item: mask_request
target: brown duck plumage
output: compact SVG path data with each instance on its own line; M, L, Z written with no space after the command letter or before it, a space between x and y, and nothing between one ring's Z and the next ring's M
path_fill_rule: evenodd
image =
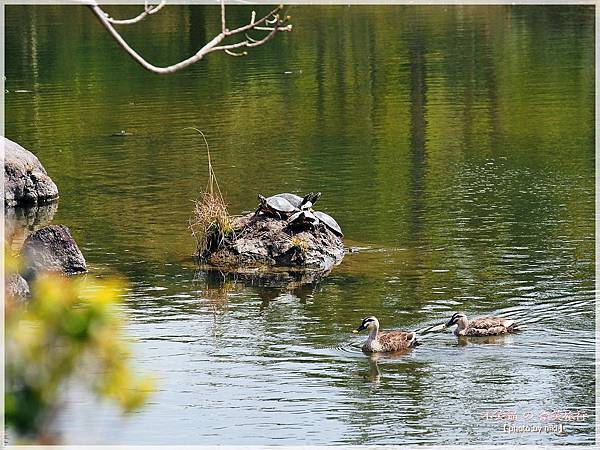
M454 314L450 320L446 323L446 327L457 325L454 334L458 336L491 336L509 333L518 330L518 328L514 320L506 318L494 317L486 317L469 321L464 313L459 312Z
M360 325L355 331L357 333L365 329L369 329L369 335L367 341L362 345L362 350L366 352L394 352L416 346L419 344L416 338L416 333L411 331L379 331L379 323L376 317L370 316L363 319Z

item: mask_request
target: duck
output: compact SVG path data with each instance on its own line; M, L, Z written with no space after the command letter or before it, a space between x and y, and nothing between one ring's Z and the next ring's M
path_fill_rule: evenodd
M452 315L450 320L445 324L445 328L457 325L457 327L454 331L455 336L496 336L520 330L513 319L497 317L486 317L469 321L466 315L462 312L457 312Z
M369 335L367 340L362 346L362 350L367 353L382 352L397 352L405 349L414 347L420 344L417 340L416 333L411 331L379 331L380 325L378 319L374 316L369 316L362 319L361 323L357 329L353 330L353 333L359 333L365 329L369 329Z

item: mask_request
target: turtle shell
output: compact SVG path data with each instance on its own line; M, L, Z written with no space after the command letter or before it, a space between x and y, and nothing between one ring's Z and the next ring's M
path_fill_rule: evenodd
M321 222L335 234L343 238L343 234L341 228L337 222L332 217L325 213L319 211L315 211L314 214L318 219Z
M293 204L289 202L285 197L277 196L272 196L266 199L266 204L269 208L278 212L290 213L296 211L297 209Z
M294 207L299 209L303 201L303 198L295 194L289 193L281 193L273 196L274 197L281 197L283 198L293 205Z
M289 193L282 193L274 195L273 197L283 197L292 204L295 208L300 209L310 209L314 204L320 198L321 194L320 192L311 192L306 195L307 196L301 197L295 194Z
M289 218L288 223L290 227L299 227L314 226L319 223L319 219L315 216L313 212L306 210L302 210L295 213Z

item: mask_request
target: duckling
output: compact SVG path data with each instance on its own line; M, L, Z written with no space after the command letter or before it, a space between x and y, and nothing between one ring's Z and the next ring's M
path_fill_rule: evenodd
M415 332L403 331L393 331L379 332L379 322L377 318L373 316L369 316L364 318L358 328L352 332L357 333L368 328L369 334L367 341L363 344L362 349L365 352L396 352L403 349L414 347L420 344L417 340Z
M504 334L519 330L519 329L514 320L505 318L495 317L486 317L469 321L464 313L457 311L445 325L446 328L454 325L458 325L454 332L455 336L492 336Z

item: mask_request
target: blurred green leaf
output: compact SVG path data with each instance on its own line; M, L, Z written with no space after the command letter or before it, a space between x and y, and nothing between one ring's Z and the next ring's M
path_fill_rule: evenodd
M6 387L5 402L6 424L23 437L42 442L59 410L61 391L67 381L76 378L82 381L100 397L113 401L126 413L142 407L153 388L153 381L147 377L138 377L130 368L130 354L122 338L123 322L115 306L119 303L124 285L122 281L117 279L102 281L66 278L56 275L44 275L31 284L32 298L26 303L18 302L11 298L6 299L5 311L7 344L6 349ZM10 267L17 267L18 263L11 262Z

